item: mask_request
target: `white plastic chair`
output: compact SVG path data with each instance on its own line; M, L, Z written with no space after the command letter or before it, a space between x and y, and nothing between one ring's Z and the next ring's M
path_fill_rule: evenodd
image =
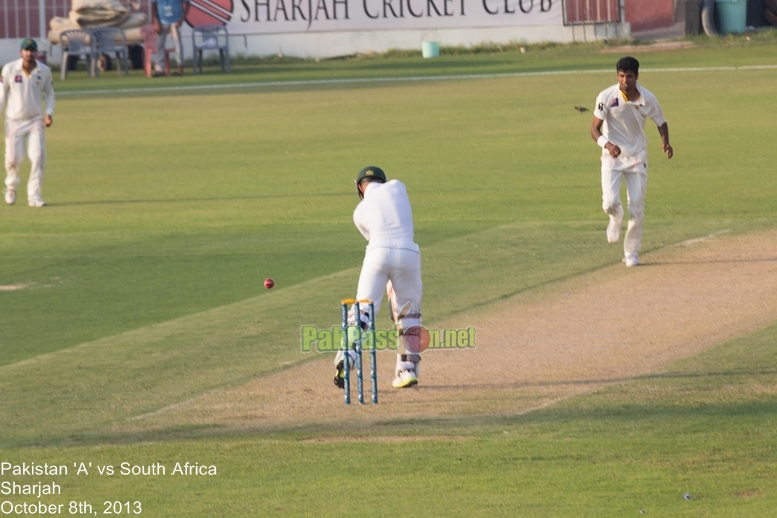
M96 40L91 31L86 29L64 30L60 35L60 44L62 51L62 56L61 79L65 80L67 76L69 56L82 56L86 57L89 76L94 77L99 75L96 63L99 55L97 51Z
M121 75L123 65L125 75L128 75L128 50L126 36L123 30L112 27L103 27L99 28L95 28L91 30L96 41L98 55L98 59L102 59L102 55L115 55L117 62L117 70L119 75Z
M199 26L193 28L192 36L193 58L192 62L193 66L193 73L197 73L198 69L202 72L202 59L203 51L214 50L219 50L222 71L229 73L231 71L229 49L229 35L227 30L223 25L209 24Z

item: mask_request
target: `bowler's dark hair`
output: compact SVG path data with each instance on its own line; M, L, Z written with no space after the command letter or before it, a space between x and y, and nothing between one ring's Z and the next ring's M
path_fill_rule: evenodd
M632 57L627 56L622 58L617 62L616 67L616 71L621 72L633 72L638 75L639 69L639 61Z
M363 177L359 182L359 184L365 184L375 182L381 183L385 183L383 179L382 178L372 177Z

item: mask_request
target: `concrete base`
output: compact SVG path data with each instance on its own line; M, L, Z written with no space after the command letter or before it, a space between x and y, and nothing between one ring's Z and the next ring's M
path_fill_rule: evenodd
M679 22L667 27L647 31L633 32L633 36L635 40L644 41L663 41L683 38L684 34L685 26L684 22Z
M618 39L630 39L632 36L631 28L629 23L620 24L618 23L598 23L600 24L570 26L569 28L572 30L573 42L584 42L605 40Z

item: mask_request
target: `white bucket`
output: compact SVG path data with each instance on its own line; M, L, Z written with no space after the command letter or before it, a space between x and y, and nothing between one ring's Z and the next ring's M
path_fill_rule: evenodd
M435 41L422 41L422 52L423 58L434 58L439 57L439 42Z

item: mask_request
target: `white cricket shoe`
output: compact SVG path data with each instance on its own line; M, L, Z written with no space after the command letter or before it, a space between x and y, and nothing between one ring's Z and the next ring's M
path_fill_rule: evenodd
M627 267L631 267L640 265L640 262L637 253L634 253L630 254L626 254L626 255L623 260L625 263Z
M38 197L39 198L34 198L29 200L28 204L30 207L37 208L43 207L47 205L42 199Z
M4 190L4 196L5 200L8 205L13 205L16 201L16 192L14 189L8 188Z
M620 233L620 229L622 221L610 215L610 221L607 227L606 231L608 243L613 244L619 242Z
M392 384L394 388L405 388L417 385L418 381L417 377L413 368L408 370L401 370L397 375L393 381Z

